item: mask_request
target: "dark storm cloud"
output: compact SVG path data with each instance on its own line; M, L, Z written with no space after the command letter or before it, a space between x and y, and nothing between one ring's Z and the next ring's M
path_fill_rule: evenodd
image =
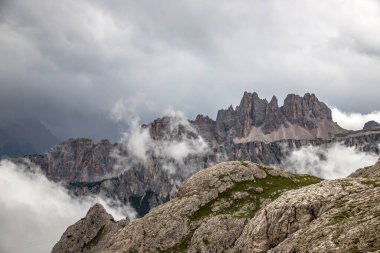
M14 0L0 2L0 91L1 119L28 117L40 118L62 136L106 136L118 130L110 121L109 112L116 101L123 100L142 94L156 104L153 110L142 114L143 121L159 116L161 109L169 105L183 111L192 119L198 112L215 117L217 109L238 103L243 91L257 91L261 96L269 98L274 94L281 100L287 93L297 93L314 92L323 100L344 110L365 112L380 109L378 96L380 76L379 46L380 42L380 4L376 0L350 1L306 1L302 0L276 1L153 1L95 1L77 0L59 1L41 0L31 1Z

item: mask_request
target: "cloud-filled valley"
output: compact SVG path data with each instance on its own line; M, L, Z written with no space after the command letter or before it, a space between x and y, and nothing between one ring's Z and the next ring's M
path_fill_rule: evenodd
M128 216L132 218L136 215L133 208L115 203L103 196L91 196L80 198L72 197L62 185L50 181L40 172L38 168L27 169L24 165L18 165L3 159L0 163L0 203L1 207L0 212L0 232L1 236L0 241L0 251L6 253L16 252L21 253L32 253L49 252L54 244L58 241L62 233L67 227L83 217L91 206L95 203L100 203L104 205L109 213L113 215L115 219L120 219Z
M372 165L378 160L379 156L376 154L357 150L355 147L348 147L340 143L335 143L322 146L306 146L294 151L282 161L282 167L292 172L300 174L309 174L326 179L334 179L346 177L357 169Z

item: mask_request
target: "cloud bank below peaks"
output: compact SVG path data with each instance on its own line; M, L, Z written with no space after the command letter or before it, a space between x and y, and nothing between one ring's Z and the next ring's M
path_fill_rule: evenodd
M328 146L306 146L292 152L283 162L281 166L292 172L302 174L309 174L326 179L334 179L346 177L359 168L372 165L379 159L377 155L356 150L354 147L347 147L339 143L335 143Z
M361 130L366 122L373 120L379 122L380 122L380 111L374 111L366 114L350 112L345 112L335 107L331 107L333 120L335 121L342 127L349 130Z

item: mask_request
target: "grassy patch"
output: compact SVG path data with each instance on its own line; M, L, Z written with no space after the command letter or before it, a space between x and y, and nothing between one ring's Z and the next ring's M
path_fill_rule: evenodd
M221 193L219 193L218 197L207 203L189 217L191 221L199 220L212 214L214 215L221 214L231 214L240 217L244 217L248 218L253 217L260 208L261 204L267 199L274 200L283 192L288 190L297 189L308 185L317 183L321 181L319 178L307 175L295 175L290 177L274 176L268 174L266 178L239 182L232 187ZM228 201L232 201L232 205L213 214L212 207L219 202ZM248 192L250 196L239 199L233 199L232 196L237 192ZM249 205L253 206L255 207L248 210L243 210L244 207ZM262 188L264 191L257 191L256 188ZM269 170L269 168L265 166L265 171Z
M181 241L170 248L162 251L159 251L159 253L173 253L182 252L186 252L188 248L190 245L191 239L194 232L193 230L189 235L188 235Z
M332 218L329 223L329 225L334 225L339 223L343 223L344 222L352 216L346 211L342 211L344 212L341 212L332 217Z

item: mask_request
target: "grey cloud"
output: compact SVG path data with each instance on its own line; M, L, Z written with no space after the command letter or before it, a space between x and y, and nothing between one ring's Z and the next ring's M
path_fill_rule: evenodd
M215 117L217 109L238 103L244 91L257 91L261 96L269 98L274 94L281 100L287 93L297 93L314 92L322 100L343 110L365 112L380 109L380 103L377 94L379 90L380 70L379 58L374 56L378 53L379 2L374 0L353 1L206 1L147 1L103 1L71 0L53 4L47 0L28 1L15 0L0 2L0 56L7 61L0 62L0 118L33 116L39 118L56 127L57 132L64 136L85 134L87 129L95 136L106 136L118 129L110 120L109 113L115 102L143 93L161 108L171 105L178 110L184 111L190 119L200 112ZM143 112L142 119L148 121L160 115ZM72 129L61 132L69 124Z

